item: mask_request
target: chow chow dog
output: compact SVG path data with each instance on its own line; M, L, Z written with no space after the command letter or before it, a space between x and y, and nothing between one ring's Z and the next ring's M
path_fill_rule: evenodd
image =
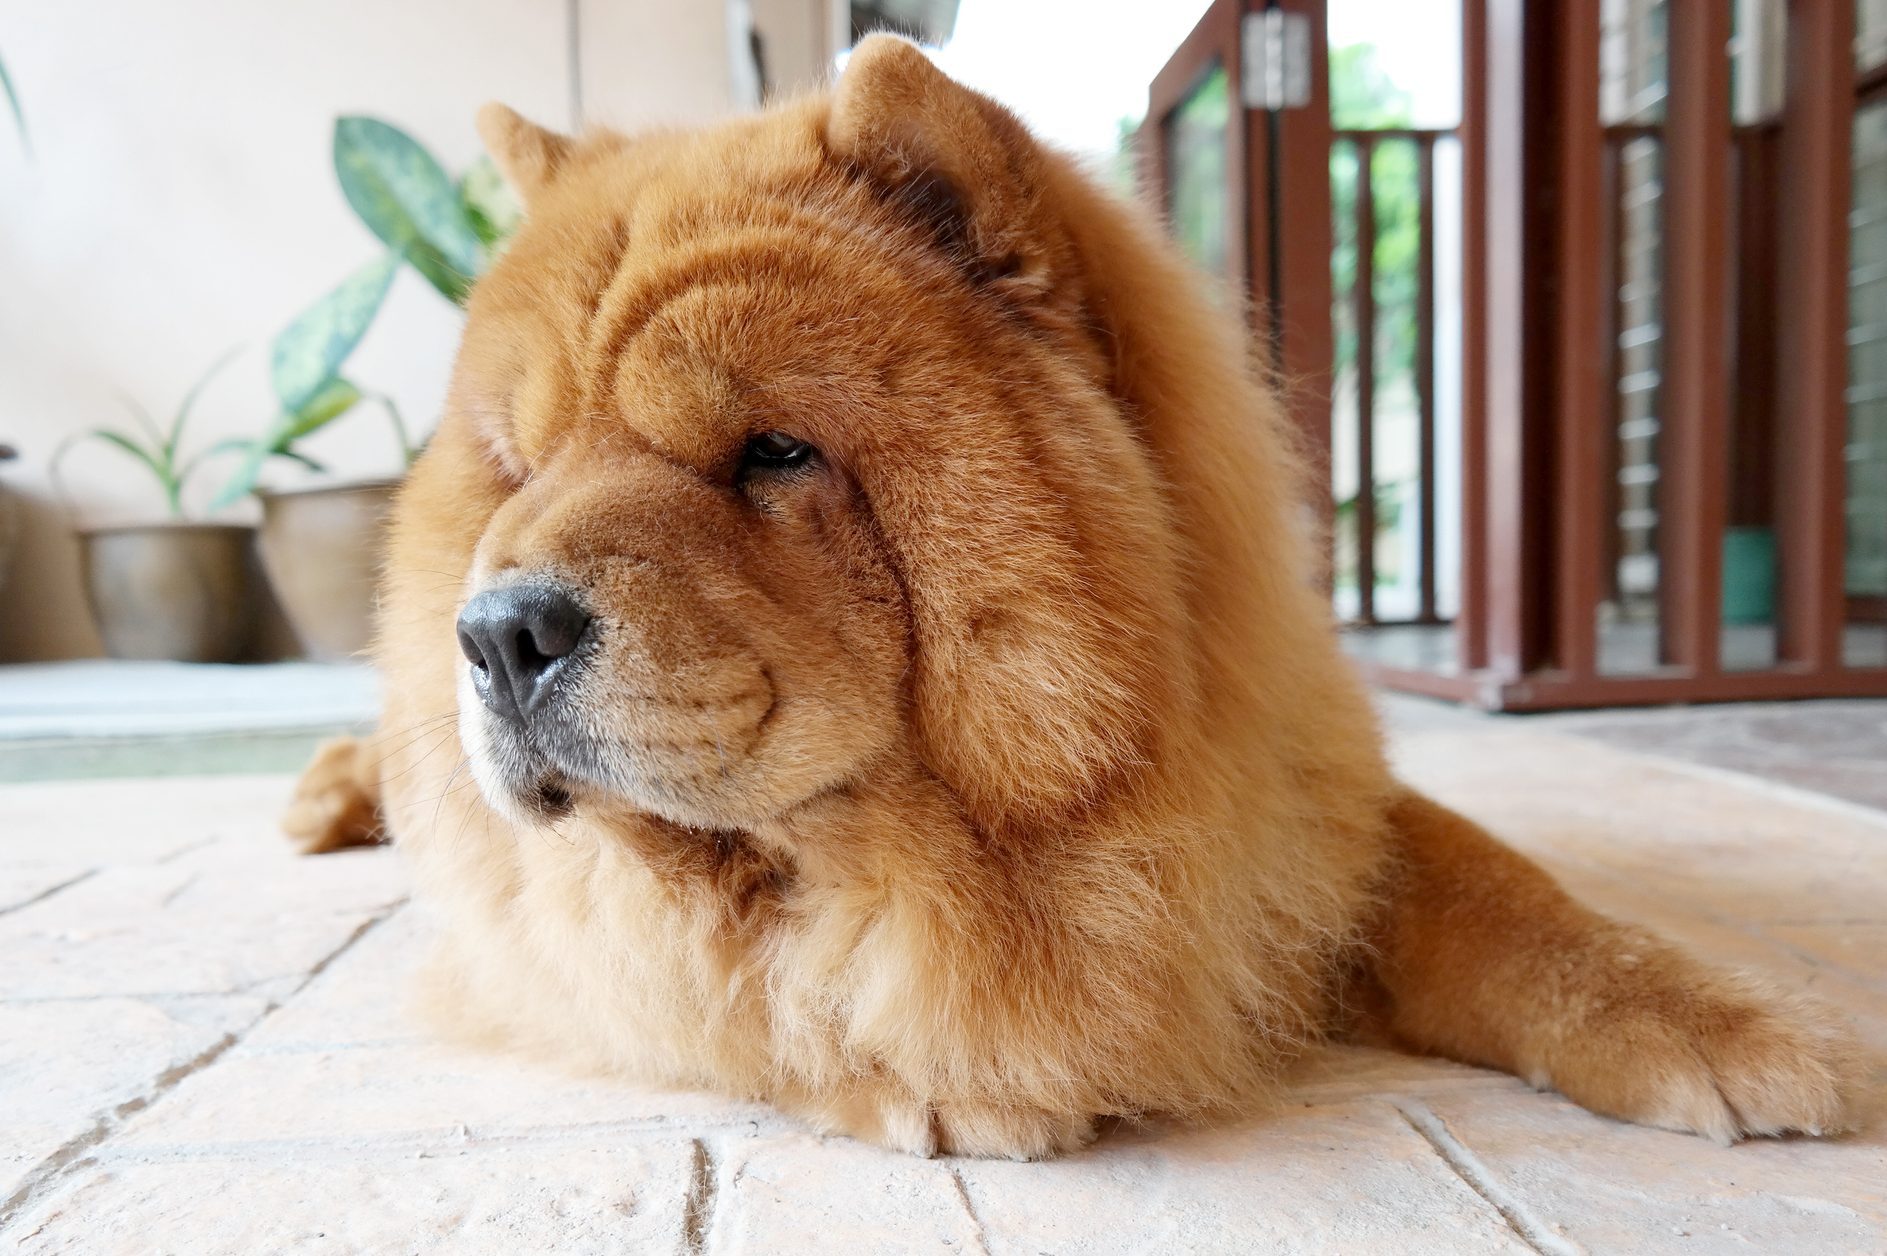
M444 418L398 499L375 651L387 691L381 734L325 746L303 782L288 827L309 850L392 836L442 923L428 1001L454 1033L657 1083L767 1099L816 1126L913 1152L1042 1158L1083 1145L1103 1117L1214 1119L1262 1108L1283 1062L1316 1038L1353 1032L1518 1075L1604 1114L1718 1138L1840 1129L1849 1056L1829 1017L1579 906L1527 859L1392 778L1364 688L1339 654L1276 398L1250 368L1247 333L1144 216L1104 192L995 103L947 79L910 43L869 38L829 91L699 133L556 135L489 105L479 128L527 208L516 240L474 291Z

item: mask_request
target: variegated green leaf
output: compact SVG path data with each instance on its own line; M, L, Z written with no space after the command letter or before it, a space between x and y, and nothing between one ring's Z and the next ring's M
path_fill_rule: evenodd
M266 442L258 440L244 443L244 456L229 479L214 497L210 505L211 511L219 511L237 502L254 490L262 468L272 454Z
M324 470L321 464L293 448L293 443L313 433L339 417L358 403L362 395L353 383L337 376L333 378L297 412L280 415L263 438L252 440L225 441L212 448L212 453L240 449L245 456L211 503L212 510L221 510L255 490L261 471L271 457L283 457L315 471Z
M14 85L3 61L0 61L0 94L4 96L10 111L23 148L31 154L31 142L21 104Z
M388 255L364 267L310 307L276 337L271 353L271 380L285 414L303 413L315 397L333 382L343 364L364 335L384 301L398 267L398 256Z
M515 194L489 157L480 157L463 175L458 184L458 196L468 220L483 246L486 261L500 252L522 220L522 207Z
M422 240L414 243L405 253L405 260L442 295L455 304L462 304L469 294L473 279L448 261L428 243Z
M334 136L334 163L346 198L366 225L451 300L461 301L481 267L480 240L460 202L457 189L437 160L410 136L378 119L354 116L337 119Z
M288 417L288 421L272 445L272 452L285 455L291 452L288 447L289 443L311 434L345 413L361 400L362 394L354 384L344 378L336 377L304 405L300 411Z

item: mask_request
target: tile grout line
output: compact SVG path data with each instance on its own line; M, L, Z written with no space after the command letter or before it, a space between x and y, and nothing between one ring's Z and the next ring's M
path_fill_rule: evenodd
M403 899L389 906L381 915L369 917L342 942L309 969L302 981L280 999L270 1002L243 1028L227 1033L195 1057L158 1074L146 1093L125 1101L95 1119L89 1128L48 1155L29 1173L12 1196L0 1203L0 1234L6 1233L34 1204L49 1194L74 1171L97 1162L88 1153L119 1131L125 1120L151 1107L188 1078L208 1068L303 990L378 925L391 918L403 904Z
M1584 1251L1578 1245L1550 1232L1516 1197L1497 1181L1475 1155L1448 1130L1445 1123L1422 1101L1406 1096L1387 1096L1387 1101L1392 1104L1414 1132L1424 1140L1463 1183L1497 1212L1509 1228L1530 1249L1541 1256L1577 1256Z
M960 1170L953 1164L946 1167L960 1201L972 1224L978 1252L983 1256L988 1256L989 1250L987 1230L967 1190L967 1185L963 1179Z
M208 848L217 844L222 838L211 836L183 846L152 861L153 866L160 866L174 863L186 856Z
M84 871L64 881L55 884L21 901L0 907L0 916L11 914L38 904L65 890L73 887L95 876L101 869L93 868Z
M143 1110L185 1078L212 1064L237 1043L239 1034L227 1033L199 1055L158 1075L148 1093L125 1101L94 1121L90 1128L49 1155L29 1174L11 1197L0 1204L0 1233L4 1233L35 1200L47 1193L65 1174L69 1167L88 1163L83 1154L105 1141L124 1119Z
M694 1256L707 1252L711 1240L718 1201L718 1165L704 1138L698 1136L691 1139L691 1162L688 1186L683 1199L682 1234L684 1251Z

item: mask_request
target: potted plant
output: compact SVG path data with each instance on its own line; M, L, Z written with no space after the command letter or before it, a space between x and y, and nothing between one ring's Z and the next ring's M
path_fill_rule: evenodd
M136 425L129 431L101 427L69 436L55 452L49 468L57 486L65 457L81 443L94 442L117 448L151 473L167 505L167 519L152 523L78 529L83 580L94 617L108 653L115 658L216 662L235 662L249 645L255 617L256 592L250 574L251 526L190 520L185 514L185 489L192 476L225 447L220 445L186 458L181 449L190 410L209 382L234 356L223 357L192 386L165 429L134 401L125 401Z
M397 128L373 118L343 117L336 122L333 151L337 176L351 207L388 249L306 310L277 337L271 350L270 379L281 409L265 433L242 444L245 456L215 501L221 507L252 493L261 503L260 551L269 580L307 654L323 659L357 655L369 642L381 536L397 477L284 490L263 487L258 480L271 459L287 458L317 472L325 469L300 447L307 438L365 403L381 409L390 421L403 472L418 450L391 398L364 390L341 375L345 364L376 318L401 267L410 266L446 298L458 305L516 224L519 210L489 162L481 162L455 184L430 152Z

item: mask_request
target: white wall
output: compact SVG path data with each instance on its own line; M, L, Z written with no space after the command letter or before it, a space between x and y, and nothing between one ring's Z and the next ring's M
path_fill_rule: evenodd
M381 248L347 207L330 169L330 127L339 113L383 116L421 139L455 172L478 155L470 118L479 103L495 97L550 125L573 123L569 6L553 0L93 0L84 4L13 5L0 12L0 50L22 98L35 150L30 162L0 124L0 441L18 447L22 459L0 472L27 504L23 547L0 594L0 660L96 654L98 645L83 605L67 516L49 492L45 463L67 432L124 419L120 393L166 415L199 373L232 344L247 348L204 397L193 425L196 442L255 431L270 415L266 345L285 321ZM577 16L584 109L591 121L626 127L705 120L736 108L727 5L721 0L581 0ZM352 379L395 396L414 425L429 429L441 401L460 316L416 277L403 273L382 316L348 368ZM155 487L117 451L96 447L73 453L65 467L77 523L130 522L162 514ZM310 450L344 476L393 472L397 454L379 417L361 412L319 436ZM769 49L816 45L798 25L818 22L824 0L767 0L758 20L793 24ZM806 80L818 73L813 63L776 69L776 78ZM215 485L205 476L191 496L199 510Z

